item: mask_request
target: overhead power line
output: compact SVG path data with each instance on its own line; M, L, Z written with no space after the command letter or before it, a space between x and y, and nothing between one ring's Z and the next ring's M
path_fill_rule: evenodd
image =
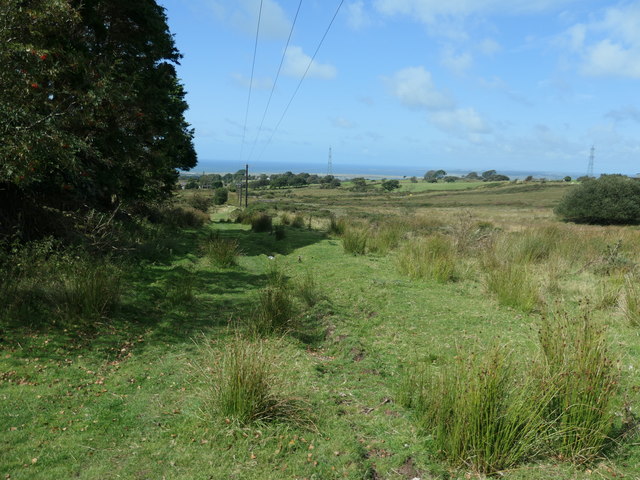
M249 155L250 160L252 156L262 130L267 113L279 78L290 42L297 20L301 7L303 0L300 0L290 31L281 59L275 79L264 111L258 131L255 138Z
M262 11L263 4L263 0L261 0L260 3L256 33L253 56L251 74L249 86L249 90L245 114L243 133L240 156L242 158L244 148L247 126L248 116L251 98L255 66L260 28Z
M291 98L287 104L278 122L272 132L270 137L260 155L261 157L266 149L270 144L275 134L287 113L289 108L297 94L321 47L333 24L345 0L341 0L332 18L313 55Z

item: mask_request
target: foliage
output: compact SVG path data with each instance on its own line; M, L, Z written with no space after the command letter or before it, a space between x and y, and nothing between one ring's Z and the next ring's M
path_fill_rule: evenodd
M215 189L213 199L213 203L216 205L221 205L225 204L228 200L228 190L225 188L220 187Z
M351 191L358 192L364 192L368 190L370 186L366 183L366 179L362 177L358 177L356 178L351 179L351 183L352 185L350 189Z
M257 233L264 232L271 232L273 225L272 217L265 213L257 213L251 216L251 227L252 231Z
M199 192L187 197L187 203L192 207L206 213L209 209L213 203L212 198L205 194Z
M599 178L585 181L567 193L555 209L556 214L564 220L579 223L608 225L617 224L640 224L640 181L621 175L604 175Z
M268 281L266 286L260 291L257 306L252 315L252 319L249 328L255 334L260 336L269 335L275 333L285 333L294 327L295 317L295 310L290 283L284 272L276 262L273 262L268 273Z
M107 211L119 203L148 202L169 197L174 187L178 168L187 169L195 165L195 153L192 143L193 134L183 116L187 106L174 66L180 58L168 29L164 10L153 1L131 2L120 0L106 2L32 1L27 8L20 0L5 0L0 6L0 108L0 202L10 208L2 209L1 228L4 234L13 229L27 230L29 226L22 220L25 214L45 215L40 209L51 208L66 210L89 207ZM26 237L33 232L21 231Z
M392 191L396 189L400 188L400 184L399 180L391 179L393 180L384 180L381 185L383 190L388 191Z
M540 302L539 290L532 276L530 268L525 264L512 263L512 262L495 261L487 263L485 267L486 272L485 277L488 290L496 295L499 303L502 305L512 307L527 312L531 312L537 307Z

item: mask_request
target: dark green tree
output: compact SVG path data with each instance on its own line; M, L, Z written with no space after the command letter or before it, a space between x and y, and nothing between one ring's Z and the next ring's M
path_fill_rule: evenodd
M382 181L381 186L383 190L388 191L392 191L396 189L400 188L400 184L399 180L391 179L393 180L386 180Z
M128 1L122 0L1 0L0 5L0 182L0 204L12 206L14 215L1 215L2 230L21 227L15 223L27 206L69 210L85 208L112 209L116 206L159 201L170 195L177 179L177 168L188 169L196 164L196 156L192 141L193 133L183 117L187 106L175 69L180 57L167 26L164 9L151 0Z
M571 189L556 207L555 212L564 220L578 223L599 224L605 225L614 224L640 224L640 181L621 175L604 175L599 178L585 181L578 186Z

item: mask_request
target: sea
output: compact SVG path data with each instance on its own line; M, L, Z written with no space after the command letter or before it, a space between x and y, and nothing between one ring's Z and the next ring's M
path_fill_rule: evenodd
M421 178L427 171L436 167L421 167L413 165L369 165L333 163L330 172L327 163L299 162L276 162L260 161L249 165L249 175L283 173L289 171L296 174L304 172L312 174L323 175L331 174L342 179L358 177L364 177L369 179L392 178L397 179L408 178L414 176ZM236 161L214 160L199 160L195 168L187 172L180 172L186 175L200 175L204 173L234 173L245 168L245 164ZM513 179L523 179L531 175L535 178L545 178L550 180L561 179L567 175L574 177L583 176L584 172L556 172L534 171L503 170L496 168L497 173L506 175ZM448 174L458 176L465 175L473 170L449 169L445 166L440 168L444 168ZM475 172L482 173L483 169L479 169Z

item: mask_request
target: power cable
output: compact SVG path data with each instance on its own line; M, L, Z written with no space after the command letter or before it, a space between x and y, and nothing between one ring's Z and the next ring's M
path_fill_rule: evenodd
M275 134L287 113L289 108L298 92L300 87L312 65L315 58L321 47L333 24L345 0L341 0L326 30L307 67L294 92L276 126L272 132L270 137L262 151L258 159L260 159L271 142Z
M242 159L245 141L247 126L248 116L250 104L253 82L256 56L257 52L259 33L260 29L261 17L263 4L263 0L261 0L260 3L259 11L254 48L252 64L251 75L249 86L249 90L245 114L242 142L241 146L240 159Z
M284 50L282 56L275 80L272 87L261 121L260 125L250 152L249 157L249 161L252 156L262 130L267 113L283 66L286 55L294 29L301 7L303 0L300 0L291 28Z

